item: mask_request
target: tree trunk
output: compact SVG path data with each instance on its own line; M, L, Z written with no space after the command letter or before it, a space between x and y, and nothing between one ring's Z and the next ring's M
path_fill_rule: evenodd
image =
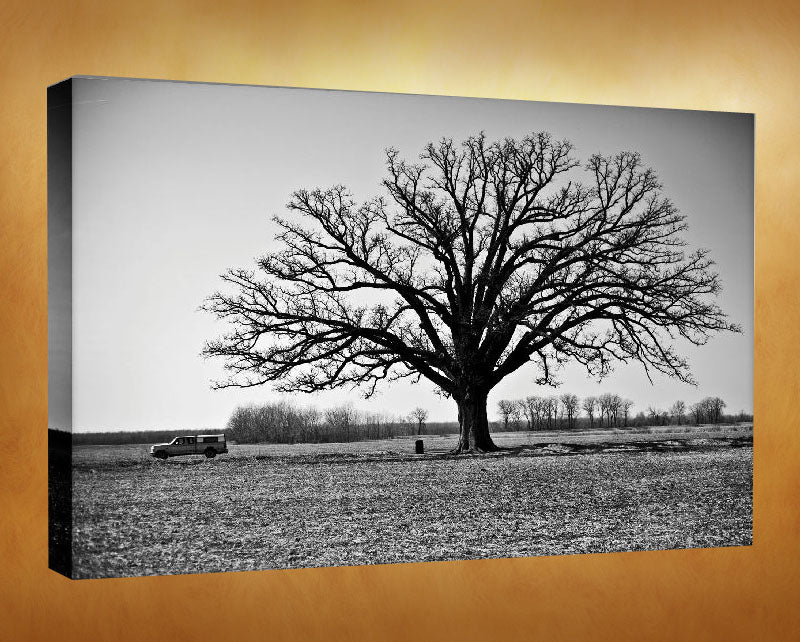
M468 393L457 400L460 431L459 445L455 451L460 453L467 452L490 452L498 450L491 437L489 432L487 412L487 393Z

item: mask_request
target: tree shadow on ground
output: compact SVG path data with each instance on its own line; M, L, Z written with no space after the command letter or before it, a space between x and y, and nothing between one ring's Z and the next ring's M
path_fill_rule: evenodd
M282 461L295 464L353 464L375 462L410 462L439 460L455 461L465 459L492 459L512 457L543 457L584 455L608 453L628 453L632 454L652 452L700 452L728 448L751 447L753 442L752 436L731 438L703 438L624 443L612 442L600 442L585 444L546 443L511 447L500 447L495 451L483 453L475 452L431 451L421 454L392 451L361 453L329 453L294 455L257 455L255 460L276 463Z

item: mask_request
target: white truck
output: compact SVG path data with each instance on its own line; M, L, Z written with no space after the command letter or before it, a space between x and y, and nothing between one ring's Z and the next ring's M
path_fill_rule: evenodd
M150 455L160 459L166 459L173 456L201 454L208 458L214 458L218 454L228 453L225 434L214 434L212 435L193 435L176 437L171 442L153 445L150 449Z

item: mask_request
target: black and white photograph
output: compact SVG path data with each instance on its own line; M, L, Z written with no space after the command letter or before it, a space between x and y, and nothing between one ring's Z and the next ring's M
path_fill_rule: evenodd
M49 567L75 579L525 557L752 545L753 500L754 114L76 76L48 89Z

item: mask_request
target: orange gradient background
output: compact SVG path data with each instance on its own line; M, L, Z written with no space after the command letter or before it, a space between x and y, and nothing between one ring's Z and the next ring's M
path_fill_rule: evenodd
M291 2L159 0L58 2L6 0L0 6L0 155L0 503L0 639L174 639L459 639L631 640L652 639L800 639L800 427L797 420L800 256L800 10L794 2L471 2ZM75 74L84 74L752 112L756 113L756 271L754 543L752 547L442 563L100 580L70 581L47 570L46 86Z

